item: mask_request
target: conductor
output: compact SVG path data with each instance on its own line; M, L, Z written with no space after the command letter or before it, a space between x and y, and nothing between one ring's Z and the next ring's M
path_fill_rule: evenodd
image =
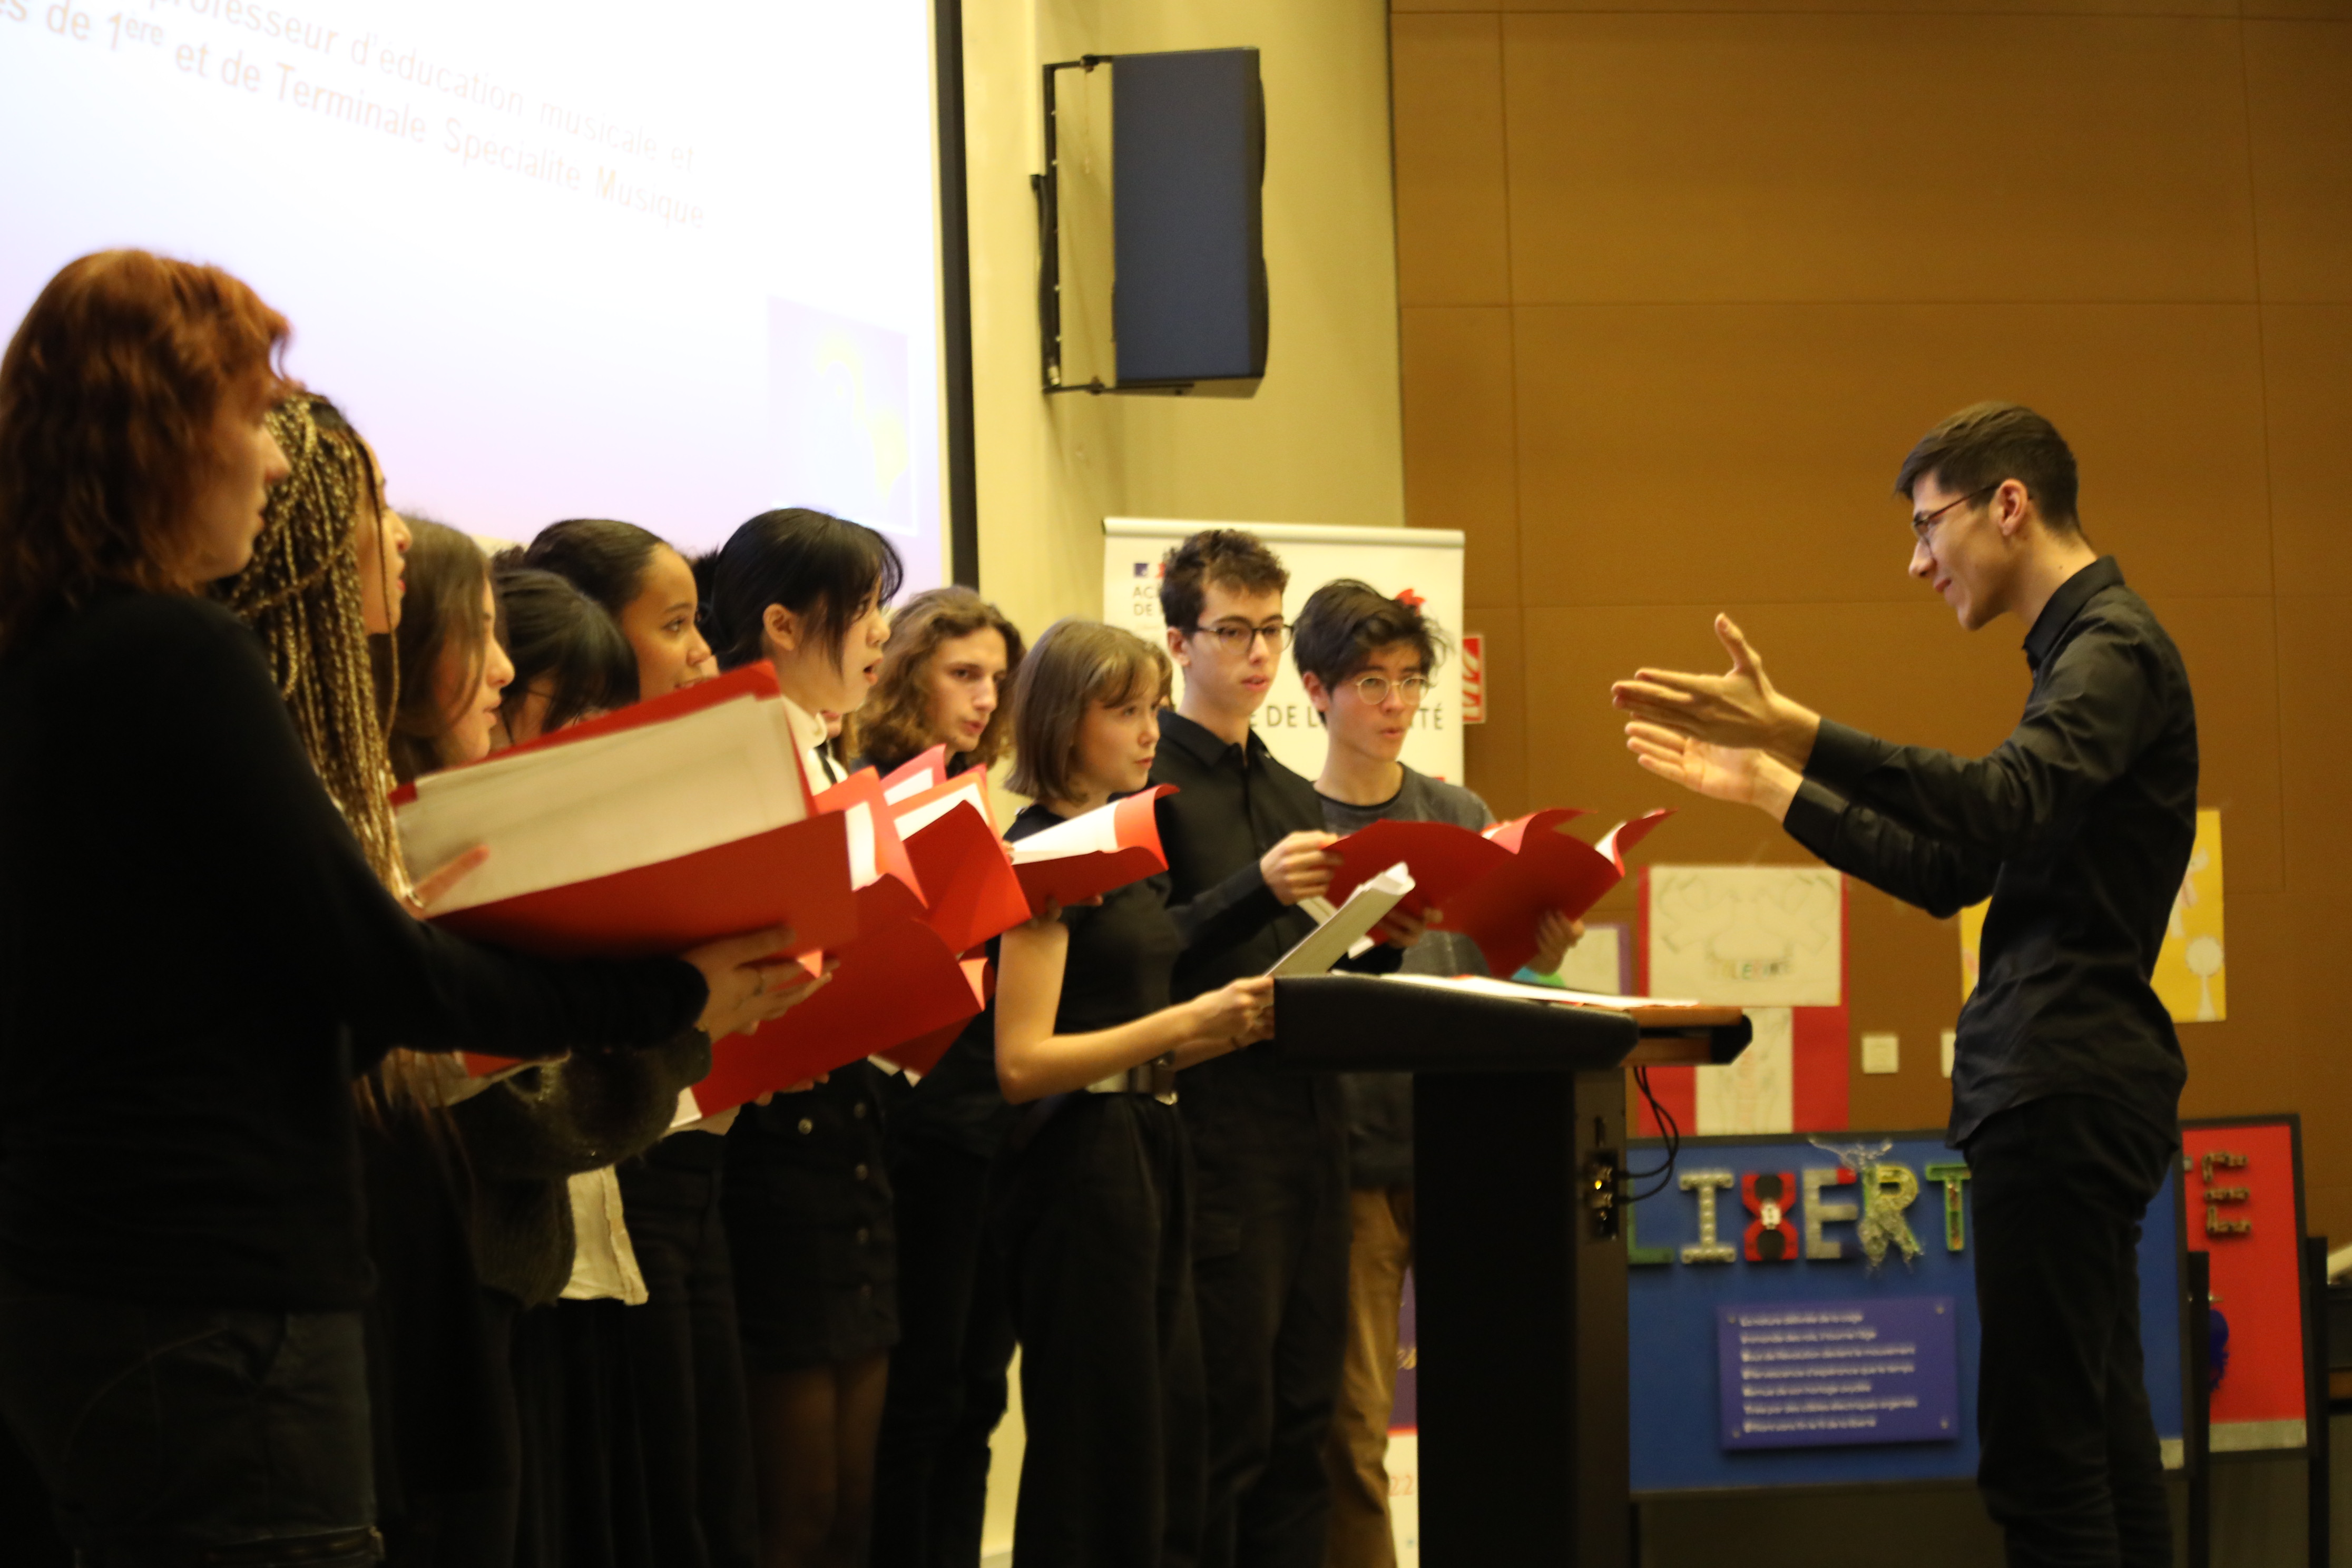
M1641 765L1700 794L1763 809L1821 860L1942 918L1991 895L1980 946L1979 983L1958 1021L1948 1141L1973 1167L1981 1340L1979 1488L2014 1565L2172 1563L2159 1452L2142 1376L2135 1258L2140 1221L2173 1156L2185 1059L2150 976L2193 843L2199 756L2191 692L2181 658L2148 606L2083 536L2074 455L2048 420L2013 403L1964 408L1928 431L1902 463L1895 488L1912 503L1910 574L1932 585L1968 631L2011 616L2024 627L2031 690L2015 731L1983 758L1888 742L1829 720L1775 690L1759 657L1727 616L1714 626L1732 661L1722 676L1643 669L1612 689Z

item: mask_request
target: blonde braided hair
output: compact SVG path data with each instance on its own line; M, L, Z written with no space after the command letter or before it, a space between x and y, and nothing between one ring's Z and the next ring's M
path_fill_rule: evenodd
M250 564L215 587L216 595L260 635L306 751L353 831L370 865L389 889L405 896L409 881L388 796L394 785L387 744L394 667L372 652L362 596L355 525L361 507L379 504L373 460L347 420L328 399L305 392L278 404L266 417L292 470L270 493ZM379 549L388 550L384 530L378 529Z

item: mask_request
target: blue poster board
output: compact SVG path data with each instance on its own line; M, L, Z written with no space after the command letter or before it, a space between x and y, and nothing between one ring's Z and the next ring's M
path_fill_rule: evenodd
M1977 1464L1975 1406L1979 1331L1972 1279L1973 1216L1960 1155L1942 1144L1940 1133L1839 1133L1824 1135L1824 1142L1867 1146L1893 1137L1880 1161L1883 1187L1899 1211L1921 1252L1906 1264L1897 1246L1874 1268L1864 1258L1858 1221L1864 1190L1835 1157L1802 1136L1684 1139L1674 1182L1632 1205L1629 1255L1632 1486L1635 1493L1971 1479ZM1958 1419L1949 1436L1926 1435L1892 1422L1859 1442L1824 1435L1796 1445L1735 1443L1726 1419L1732 1407L1718 1365L1727 1319L1795 1307L1855 1311L1894 1331L1941 1300L1952 1313ZM2177 1465L2184 1424L2179 1179L2174 1170L2144 1221L2139 1267L2140 1307L2150 1400L2168 1465ZM1638 1171L1661 1163L1662 1146L1642 1142L1629 1162ZM1957 1193L1959 1248L1951 1247L1947 1205ZM1703 1199L1715 1205L1713 1236L1702 1236ZM1694 1176L1713 1184L1687 1191L1681 1182Z

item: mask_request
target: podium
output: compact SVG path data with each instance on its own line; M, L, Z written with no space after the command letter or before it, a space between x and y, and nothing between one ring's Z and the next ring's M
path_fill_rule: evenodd
M1619 1011L1467 994L1386 978L1329 975L1276 981L1277 1037L1257 1047L1294 1071L1407 1070L1415 1073L1415 1275L1423 1561L1432 1568L1575 1564L1577 1568L1629 1568L1631 1561L1626 1257L1619 1223L1625 1173L1625 1070L1633 1066L1722 1064L1744 1050L1750 1030L1734 1007L1646 1007Z

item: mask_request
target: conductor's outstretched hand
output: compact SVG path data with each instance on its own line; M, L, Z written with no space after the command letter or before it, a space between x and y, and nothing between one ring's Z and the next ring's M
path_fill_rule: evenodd
M1780 694L1772 687L1760 658L1728 616L1717 615L1713 629L1732 660L1730 670L1718 676L1644 668L1612 687L1612 704L1641 723L1717 747L1759 749L1801 769L1810 755L1820 721L1819 715Z
M1716 745L1660 726L1638 721L1626 725L1628 748L1644 769L1707 798L1756 806L1777 819L1783 818L1802 778L1795 769L1758 749Z

